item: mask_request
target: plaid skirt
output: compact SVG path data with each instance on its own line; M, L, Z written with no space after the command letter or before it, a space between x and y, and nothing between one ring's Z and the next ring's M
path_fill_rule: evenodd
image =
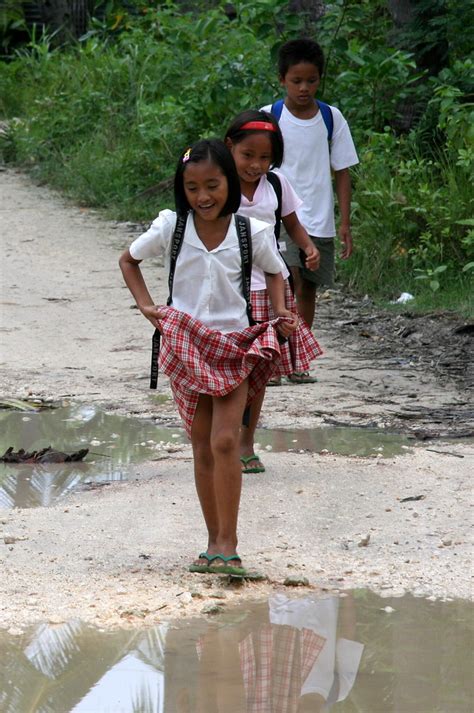
M162 340L159 358L160 369L169 377L173 395L189 438L193 420L200 393L220 397L231 392L248 377L249 382L248 403L255 397L275 371L275 363L280 357L280 346L275 328L282 318L254 325L235 332L224 334L219 331L210 329L200 321L171 307L161 309L164 316L160 321Z
M240 661L247 705L247 713L297 713L303 684L317 660L327 639L304 627L301 631L293 627L284 625L265 624L239 644Z
M281 357L277 364L274 376L288 375L297 372L304 372L308 371L311 361L322 354L322 350L311 331L301 318L298 327L281 348ZM267 322L272 321L274 317L269 296L267 290L251 291L252 311L253 318L257 322ZM285 307L293 312L297 313L296 303L288 280L285 280Z
M316 663L327 639L308 628L298 629L292 626L267 623L261 625L239 642L240 671L244 687L246 702L246 713L297 713L304 683ZM206 652L215 648L215 642L204 635L196 643L197 658L202 659Z

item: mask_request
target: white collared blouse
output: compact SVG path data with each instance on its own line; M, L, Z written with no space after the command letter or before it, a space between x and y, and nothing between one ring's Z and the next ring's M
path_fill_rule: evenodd
M209 251L201 241L195 228L192 211L188 216L182 247L177 260L173 288L172 306L200 320L210 328L226 333L239 330L249 325L242 285L241 256L235 222L231 219L225 239L214 249ZM176 213L170 210L162 210L148 230L136 239L129 248L131 256L136 260L165 255L165 267L169 271L169 255L176 222ZM273 226L251 217L250 221L252 241L252 263L268 273L277 275L282 269L280 260L271 248L274 240Z

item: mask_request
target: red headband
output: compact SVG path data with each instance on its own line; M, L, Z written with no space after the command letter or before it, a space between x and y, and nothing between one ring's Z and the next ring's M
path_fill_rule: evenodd
M257 130L272 131L276 133L277 129L272 123L264 121L249 121L240 127L240 130Z

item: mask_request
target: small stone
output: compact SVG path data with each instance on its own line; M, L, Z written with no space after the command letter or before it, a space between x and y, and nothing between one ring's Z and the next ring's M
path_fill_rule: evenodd
M443 538L442 541L443 546L447 547L452 545L452 539L447 538Z
M367 535L358 542L358 547L367 547L370 541L370 533L367 534Z
M208 603L201 609L201 613L203 614L214 615L221 613L223 609L222 605L213 603Z
M395 609L389 606L386 606L381 610L387 613L392 613L396 611Z
M284 581L284 586L292 586L296 587L301 586L309 586L309 581L307 577L296 575L289 575Z
M28 539L28 537L24 536L23 536L4 535L4 543L8 545L14 544L19 541L23 541Z
M264 573L257 571L247 571L246 576L245 574L245 579L249 581L267 581L268 577Z
M8 629L7 632L10 636L20 636L24 633L22 629L14 627L12 627Z
M64 623L64 619L58 616L50 616L48 622L51 625L60 625Z

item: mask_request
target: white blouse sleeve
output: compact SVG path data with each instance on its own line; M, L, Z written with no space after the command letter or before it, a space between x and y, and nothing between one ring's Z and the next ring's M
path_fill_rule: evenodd
M129 249L130 255L136 260L141 260L152 257L155 257L168 252L175 227L176 221L176 213L167 209L160 212L158 216L153 222L148 230L133 241Z
M273 245L275 241L273 226L256 219L251 218L252 248L252 261L253 265L270 274L276 274L282 271L282 264L280 259L273 249Z

